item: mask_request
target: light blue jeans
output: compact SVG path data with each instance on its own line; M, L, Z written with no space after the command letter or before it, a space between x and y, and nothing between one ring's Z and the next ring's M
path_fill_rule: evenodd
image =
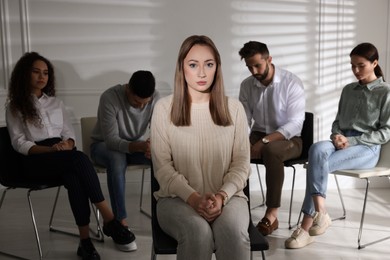
M180 198L159 198L157 205L157 216L159 224L164 231L178 241L177 256L177 260L211 260L214 249L217 260L250 260L250 243L248 231L249 221L249 213L247 201L243 198L237 197L232 197L224 208L221 214L211 225L203 218L191 207Z
M337 170L350 169L363 169L375 167L379 159L381 145L368 146L364 145L357 145L349 147L346 149L336 150L332 142L330 141L321 141L312 145L309 151L309 155L306 182L306 192L302 209L303 214L314 216L315 212L314 204L312 196L319 195L326 198L326 195L328 183L328 174Z
M96 164L104 166L107 170L107 183L110 197L111 207L116 219L120 221L123 219L127 218L125 199L126 173L126 169L129 164L151 164L151 161L144 156L144 153L124 153L117 151L109 150L104 142L96 142L91 145L91 158Z

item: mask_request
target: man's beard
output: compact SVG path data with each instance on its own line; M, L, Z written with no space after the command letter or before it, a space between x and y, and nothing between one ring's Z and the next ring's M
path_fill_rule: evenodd
M261 82L262 81L266 79L269 73L269 66L267 62L267 66L266 69L263 74L258 74L254 75L255 78Z

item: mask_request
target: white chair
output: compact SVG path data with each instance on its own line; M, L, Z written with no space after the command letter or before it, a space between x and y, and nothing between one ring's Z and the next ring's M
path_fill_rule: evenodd
M81 119L81 126L82 142L83 152L86 153L90 158L90 146L92 142L91 135L93 129L97 121L97 117L84 117L82 118ZM150 213L149 213L143 209L142 204L143 206L143 193L145 176L145 170L150 169L150 165L143 165L139 164L141 165L128 165L127 170L127 172L132 171L138 170L142 170L141 190L140 193L139 209L141 213L149 217L151 217ZM106 168L102 166L96 164L91 160L92 164L93 163L97 173L106 173Z
M365 247L385 240L390 239L390 236L362 245L361 242L364 220L366 207L368 191L369 190L370 178L375 177L388 177L390 181L390 141L382 146L381 151L380 158L375 168L360 170L341 170L333 172L335 178L338 191L343 209L343 216L336 219L344 219L346 215L345 207L341 192L337 178L338 175L353 177L366 180L366 186L364 199L362 212L358 237L358 249L361 249Z

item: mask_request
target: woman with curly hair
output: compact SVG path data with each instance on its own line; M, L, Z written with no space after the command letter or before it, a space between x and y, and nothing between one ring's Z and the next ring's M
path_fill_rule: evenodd
M13 148L21 155L21 177L30 180L56 180L61 182L68 191L68 197L75 220L79 230L80 238L77 254L84 259L101 259L93 245L89 236L90 209L89 200L93 203L101 213L104 220L103 232L108 236L112 237L115 243L120 245L132 243L135 239L134 235L116 220L103 195L97 175L88 157L75 147L75 134L65 109L63 102L55 97L55 79L53 66L49 60L35 52L28 52L23 55L16 64L11 76L6 111L6 121Z

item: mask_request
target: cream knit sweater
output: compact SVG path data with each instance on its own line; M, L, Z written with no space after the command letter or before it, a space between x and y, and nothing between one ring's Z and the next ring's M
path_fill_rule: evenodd
M226 127L214 125L209 110L209 103L193 103L191 107L191 126L183 127L177 127L170 121L170 115L172 95L158 101L153 112L151 128L151 150L155 176L160 185L160 190L154 194L157 199L161 197L180 197L185 202L191 194L196 191L202 194L209 192L215 193L221 190L225 191L230 199L234 195L245 197L243 190L250 173L250 148L246 116L242 105L238 100L230 98L228 102L233 125Z

